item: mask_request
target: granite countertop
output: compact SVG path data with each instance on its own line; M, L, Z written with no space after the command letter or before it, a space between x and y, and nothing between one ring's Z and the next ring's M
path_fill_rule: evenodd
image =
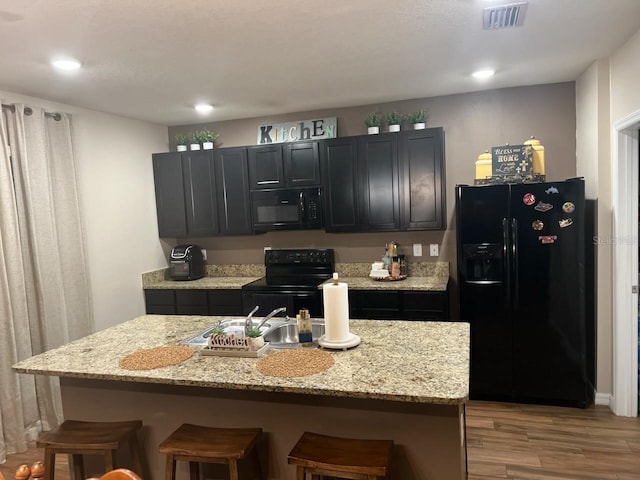
M468 323L454 322L430 322L350 320L350 331L363 339L361 345L346 351L329 351L336 363L323 373L299 378L281 378L262 375L256 368L257 359L195 355L180 365L145 371L124 370L118 367L119 360L127 354L143 349L166 345L173 345L202 331L223 317L145 315L20 362L13 367L17 372L68 377L259 391L279 392L407 402L455 405L467 402L469 387L469 352L470 332Z
M434 276L432 277L408 277L404 280L394 281L374 280L368 277L340 277L339 281L347 284L349 289L354 290L392 290L396 291L400 290L411 291L447 291L449 277ZM319 286L320 289L324 284L331 283L332 279Z
M204 277L196 280L184 281L161 280L143 285L143 289L238 289L247 284L260 278L261 277L244 277L231 276L227 277Z

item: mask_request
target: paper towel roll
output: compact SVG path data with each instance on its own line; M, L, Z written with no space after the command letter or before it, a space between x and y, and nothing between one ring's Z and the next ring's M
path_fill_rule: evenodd
M348 293L348 288L347 283L336 283L327 284L323 286L323 300L325 324L325 331L324 338L331 342L338 342L347 340L349 337L349 316Z

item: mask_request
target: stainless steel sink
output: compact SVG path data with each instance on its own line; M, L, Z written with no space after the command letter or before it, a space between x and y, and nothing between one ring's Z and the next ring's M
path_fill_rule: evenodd
M269 342L269 345L273 348L297 348L300 346L298 332L298 326L296 322L291 321L274 326L263 335L265 342ZM312 341L315 342L324 334L324 322L312 322Z

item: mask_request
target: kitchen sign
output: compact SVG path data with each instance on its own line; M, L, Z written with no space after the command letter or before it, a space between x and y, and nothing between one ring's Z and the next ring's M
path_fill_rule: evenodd
M337 138L337 117L331 117L325 118L292 122L274 124L262 125L258 128L257 141L257 145L276 143L282 143L303 140L311 140Z
M506 145L504 146L492 147L492 167L494 176L503 176L532 177L533 173L533 164L532 160L533 152L531 145Z

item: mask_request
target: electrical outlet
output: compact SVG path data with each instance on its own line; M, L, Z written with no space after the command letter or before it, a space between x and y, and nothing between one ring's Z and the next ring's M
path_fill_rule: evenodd
M417 257L420 256L422 256L422 244L413 244L413 255Z
M438 244L430 244L430 256L435 256L435 257L439 256L439 248Z

